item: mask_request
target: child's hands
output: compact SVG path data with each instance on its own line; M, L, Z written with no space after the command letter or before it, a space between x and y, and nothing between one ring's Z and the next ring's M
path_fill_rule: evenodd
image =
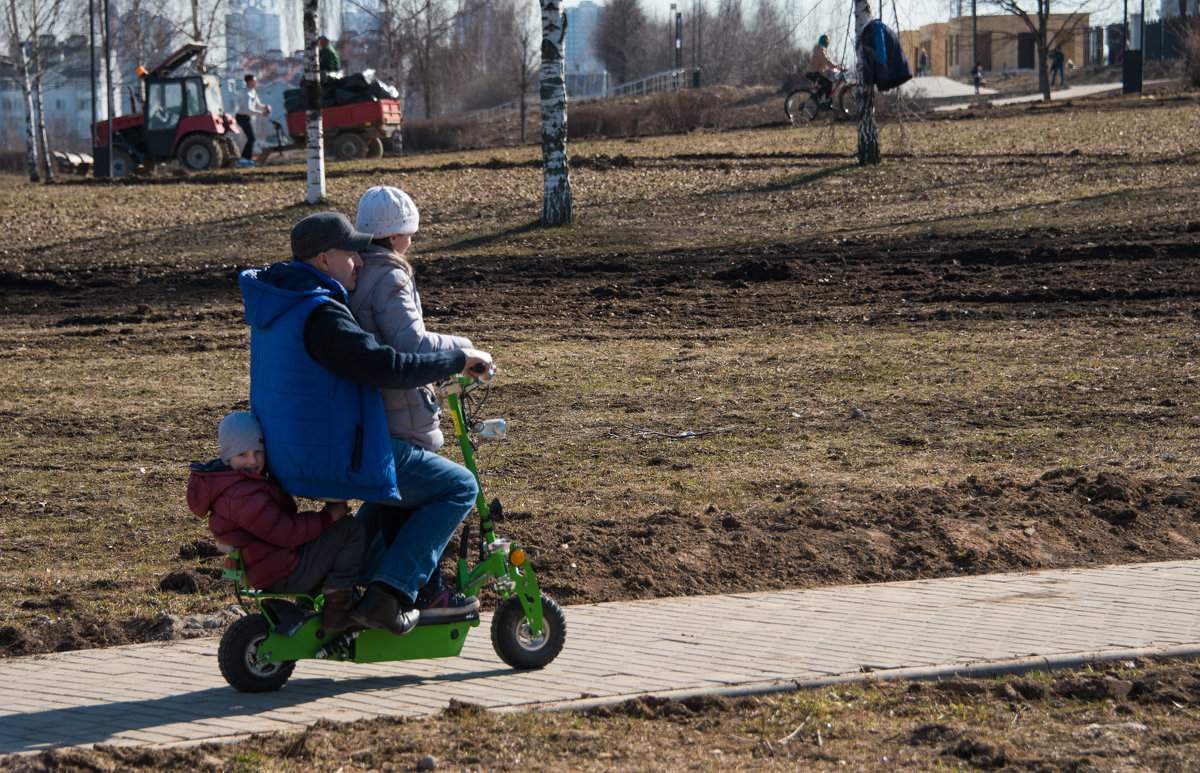
M344 501L339 502L328 502L325 507L326 511L330 513L334 522L335 522L348 515L349 512L347 503Z
M462 372L463 376L474 377L478 377L487 373L489 369L493 367L491 355L487 352L475 349L463 349L466 356L466 364Z

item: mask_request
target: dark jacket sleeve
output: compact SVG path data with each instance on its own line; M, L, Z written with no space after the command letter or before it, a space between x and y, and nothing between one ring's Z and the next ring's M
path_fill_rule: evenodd
M350 381L378 388L410 389L441 380L461 371L466 366L466 354L460 349L427 353L402 353L379 343L357 323L350 311L342 304L332 302L319 304L309 315L304 330L306 352L317 362L335 374Z

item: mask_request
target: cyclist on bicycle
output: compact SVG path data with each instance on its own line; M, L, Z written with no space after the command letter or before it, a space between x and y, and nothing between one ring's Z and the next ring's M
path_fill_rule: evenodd
M827 48L829 40L827 35L823 34L819 37L817 44L814 48L810 61L807 76L816 83L828 106L832 104L833 75L844 70L841 66L837 65L829 56Z

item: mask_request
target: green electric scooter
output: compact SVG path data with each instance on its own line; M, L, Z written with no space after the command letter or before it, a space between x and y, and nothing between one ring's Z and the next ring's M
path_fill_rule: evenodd
M223 577L232 580L238 603L247 614L231 624L221 639L217 656L221 672L230 685L242 692L264 692L278 690L294 672L297 661L309 659L365 663L459 656L469 630L481 624L478 609L457 618L422 623L402 637L381 629L326 632L321 626L323 595L271 594L248 587L238 550L231 550L226 557ZM494 519L500 519L502 508L498 499L485 503L481 486L477 501L480 535L479 561L471 567L467 557L471 528L468 520L460 538L455 589L470 597L490 583L498 600L491 624L492 645L502 661L516 669L534 669L546 666L561 652L565 639L565 616L556 601L541 593L525 553L517 544L495 536ZM490 374L478 379L458 376L440 386L467 467L479 481L471 435L502 439L506 431L503 420L473 421L490 384Z

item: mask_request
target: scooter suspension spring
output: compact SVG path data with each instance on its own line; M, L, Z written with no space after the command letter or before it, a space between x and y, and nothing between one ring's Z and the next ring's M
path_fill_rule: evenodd
M348 660L350 656L349 648L353 641L357 637L358 632L345 632L328 642L316 651L315 658L334 659L342 661Z

